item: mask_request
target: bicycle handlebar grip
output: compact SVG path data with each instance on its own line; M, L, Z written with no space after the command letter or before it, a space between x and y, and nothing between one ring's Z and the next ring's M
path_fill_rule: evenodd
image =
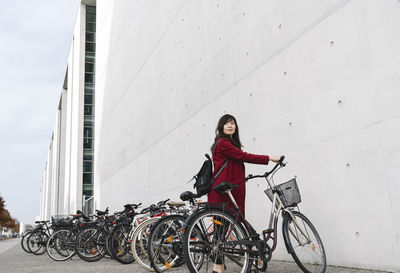
M158 202L157 205L157 206L161 206L166 204L166 202L167 202L171 199L169 198L163 201Z
M254 175L250 174L245 178L246 181L252 178L253 176Z

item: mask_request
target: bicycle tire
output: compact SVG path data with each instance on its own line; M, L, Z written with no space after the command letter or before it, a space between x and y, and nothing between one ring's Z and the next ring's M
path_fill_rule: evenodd
M128 224L121 224L116 226L111 233L110 237L111 237L110 241L111 249L110 249L112 257L119 262L123 264L130 264L135 260L132 253L131 248L131 244L130 240L127 236L131 231L132 226Z
M45 253L46 252L46 248L47 242L49 236L43 231L39 230L40 231L36 231L32 232L28 238L27 242L28 248L31 253L35 255L41 255Z
M89 262L94 262L99 260L103 258L106 252L105 245L105 234L104 230L96 226L93 226L82 229L78 234L75 243L76 253L82 260Z
M48 240L46 250L49 257L55 261L64 261L70 258L74 255L76 251L75 246L76 237L73 231L69 230L58 230L57 232L53 233Z
M112 232L114 228L115 227L113 227L108 235L107 234L106 241L106 246L107 252L110 256L110 259L115 259L115 257L112 251L111 240Z
M28 247L28 239L30 235L32 232L33 231L28 231L25 233L24 234L21 239L21 246L24 251L28 253L32 253L31 252Z
M320 237L317 231L309 219L301 213L297 211L292 211L292 213L300 227L301 227L309 238L305 237L295 223L290 213L285 213L282 226L283 231L283 235L288 253L292 255L293 259L303 272L308 273L324 273L326 269L326 254ZM320 254L320 258L316 257Z
M214 208L209 208L200 211L190 217L187 222L185 228L185 232L183 238L183 254L187 267L191 273L199 273L212 271L213 264L220 258L224 263L226 267L226 272L238 272L243 273L247 272L250 264L249 254L245 253L236 255L232 254L220 254L219 251L221 245L227 249L229 249L228 239L231 242L241 240L245 238L247 233L243 226L238 222L233 225L234 219L232 215L220 209ZM233 245L230 253L240 250ZM218 245L216 245L215 240L218 240ZM223 238L222 242L217 238ZM229 259L224 259L225 256ZM249 248L245 246L246 250Z
M149 234L150 229L152 224L154 224L160 218L150 218L138 225L133 234L131 241L132 254L135 260L139 266L148 271L155 271L151 266L150 261L148 258L147 249L147 241Z
M186 217L179 215L169 215L160 219L152 226L147 246L147 251L152 268L158 273L165 271L173 267L181 266L184 262L182 263L183 254L182 252L183 234L182 232Z

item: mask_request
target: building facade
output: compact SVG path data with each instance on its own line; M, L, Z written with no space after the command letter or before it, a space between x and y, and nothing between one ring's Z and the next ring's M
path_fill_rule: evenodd
M62 90L55 123L42 182L41 195L41 207L40 218L48 220L54 215L67 215L81 209L88 214L94 211L93 186L94 129L95 65L96 5L95 1L82 1L78 13L71 45L64 82L62 86Z
M400 81L400 39L395 34L400 23L400 6L397 0L361 1L353 0L276 2L272 1L112 1L98 0L96 4L96 49L95 72L96 97L86 101L95 101L95 127L88 132L85 128L85 100L85 75L93 69L84 65L85 46L83 24L86 14L84 2L78 17L78 39L74 35L66 79L65 98L65 143L61 144L63 125L56 125L43 179L42 204L51 204L57 191L50 182L62 173L60 183L65 213L81 207L93 189L82 181L85 173L92 173L94 204L97 209L120 210L125 203L140 202L147 204L167 198L178 199L180 192L194 189L187 182L198 170L213 141L217 120L225 113L232 113L237 119L245 152L275 155L285 154L289 163L275 178L278 183L297 177L303 200L300 207L316 226L323 240L327 252L328 264L400 272L400 233L397 227L400 223L400 184L396 181L400 174L400 95L398 88ZM267 226L270 203L263 191L267 187L263 181L248 182L246 215L259 231ZM84 142L93 138L93 160L84 159ZM291 260L281 240L273 258ZM246 165L247 173L260 173L266 170L265 166ZM53 206L43 205L49 216ZM87 168L85 161L91 161L93 168Z

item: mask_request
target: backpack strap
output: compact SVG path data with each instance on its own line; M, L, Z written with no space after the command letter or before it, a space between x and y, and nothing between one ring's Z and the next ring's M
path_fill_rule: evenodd
M227 165L229 163L230 159L228 158L224 163L220 169L214 177L214 180L217 179L217 178L223 170Z
M230 159L228 158L224 163L220 169L216 174L213 179L215 180L220 174L227 165L228 164ZM216 148L217 144L218 146L219 141L218 141L213 148L212 155L214 155Z

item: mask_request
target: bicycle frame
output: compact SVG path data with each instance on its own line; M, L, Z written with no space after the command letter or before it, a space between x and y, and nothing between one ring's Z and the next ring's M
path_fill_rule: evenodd
M277 169L278 164L269 172L261 176L250 176L249 179L259 177L264 177L266 180L268 185L273 191L272 206L270 216L269 224L267 229L263 231L263 238L262 240L266 248L269 247L270 254L276 249L277 243L277 227L279 215L282 213L287 213L291 218L293 222L296 226L302 235L309 241L311 241L307 233L303 229L297 221L292 212L292 208L285 208L283 203L278 193L275 189L276 188L272 180L273 174L283 166ZM231 200L235 208L234 218L235 220L234 225L241 219L244 226L250 238L253 238L257 240L258 234L251 225L245 218L242 214L231 192L231 190L227 190L226 192ZM301 243L301 241L296 233L289 226L289 231L298 242ZM272 239L273 241L272 247L268 245L268 241ZM268 179L268 176L272 173L271 179ZM230 231L228 235L232 232Z

